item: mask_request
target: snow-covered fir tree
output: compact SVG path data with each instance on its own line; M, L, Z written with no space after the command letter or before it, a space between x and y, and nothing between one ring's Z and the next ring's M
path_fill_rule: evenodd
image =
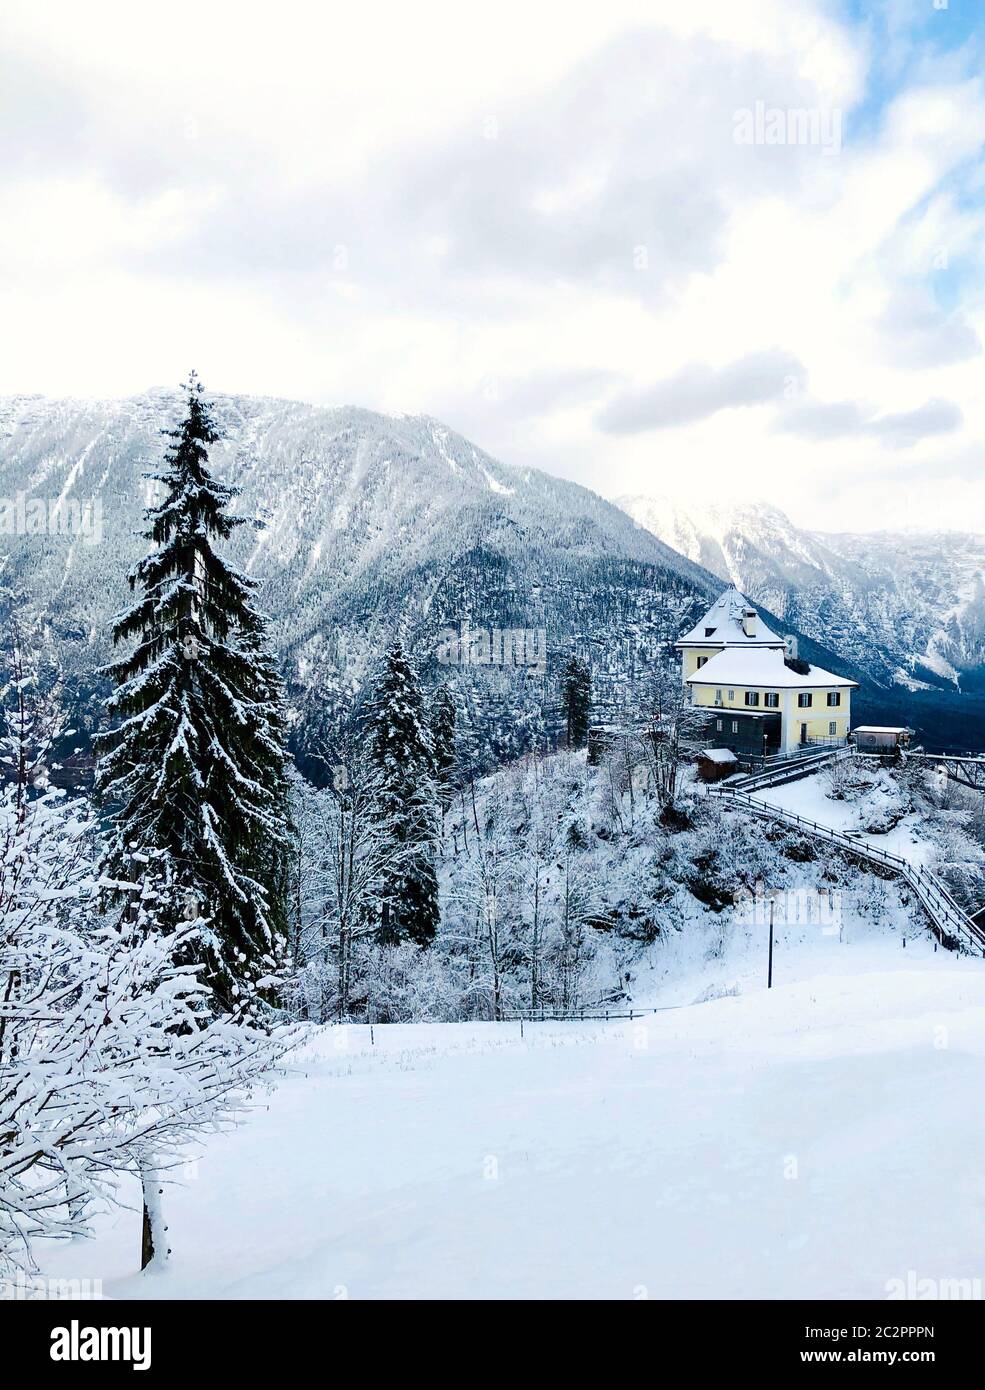
M591 676L589 668L580 658L572 656L565 668L562 698L566 724L567 745L571 748L582 748L587 740L591 701Z
M399 851L381 884L380 941L386 945L408 940L424 947L433 940L440 918L435 864L438 834L438 796L435 781L434 747L418 679L401 645L397 643L389 650L367 714L368 749L380 775L378 814ZM407 845L414 849L408 856Z
M253 603L254 581L231 567L214 549L213 541L227 541L244 520L226 512L235 492L210 474L207 454L220 435L194 372L187 388L187 410L179 428L170 431L164 470L152 476L163 488L163 498L145 513L152 550L127 576L140 597L113 625L114 643L133 643L132 651L106 669L119 687L107 704L118 725L102 738L96 788L116 827L104 871L116 881L142 881L148 856L153 857L157 876L155 926L172 931L181 921L200 920L199 948L215 998L222 1007L250 1014L256 987L280 964L286 932L287 858L290 846L282 682L266 650L266 622Z

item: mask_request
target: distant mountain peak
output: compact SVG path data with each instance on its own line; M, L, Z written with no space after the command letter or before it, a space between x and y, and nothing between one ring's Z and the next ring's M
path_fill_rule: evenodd
M636 496L619 498L617 504L656 537L782 617L786 622L842 654L880 683L896 682L910 687L959 685L964 678L980 687L985 670L985 537L959 534L931 535L916 533L831 534L798 528L780 509L764 501L689 504L668 497Z

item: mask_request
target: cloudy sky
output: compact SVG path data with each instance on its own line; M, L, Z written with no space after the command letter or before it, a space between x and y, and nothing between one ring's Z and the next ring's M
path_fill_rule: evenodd
M211 388L438 416L507 463L538 465L614 496L627 492L769 499L803 525L827 529L985 528L985 297L985 97L981 0L657 0L373 3L219 3L3 0L0 21L0 392L117 396L179 381L193 363Z

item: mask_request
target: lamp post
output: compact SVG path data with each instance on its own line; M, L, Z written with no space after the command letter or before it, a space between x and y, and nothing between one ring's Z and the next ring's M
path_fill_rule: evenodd
M774 913L775 899L771 897L770 902L769 925L768 975L768 989L772 988L773 960L773 939Z

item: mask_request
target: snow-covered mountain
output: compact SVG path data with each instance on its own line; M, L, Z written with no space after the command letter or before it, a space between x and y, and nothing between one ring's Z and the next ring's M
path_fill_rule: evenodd
M618 505L659 539L780 615L788 625L835 649L880 684L981 689L985 683L985 536L969 534L829 534L798 529L782 511L765 503L686 505L666 497L631 496L618 499Z
M392 418L353 408L322 408L283 400L217 396L215 408L226 438L211 454L217 472L242 490L237 509L255 524L240 531L233 558L263 583L262 596L298 707L321 710L356 693L385 645L398 629L418 652L433 651L437 632L447 628L545 630L548 654L547 691L555 690L565 652L577 650L592 659L600 702L618 701L718 590L715 579L630 520L623 511L585 489L534 470L508 468L429 417ZM99 544L77 536L17 535L0 538L0 587L7 585L16 608L45 618L60 655L88 690L94 669L107 657L110 619L126 602L125 572L147 547L139 532L150 485L142 477L160 462L165 442L158 432L178 420L183 401L177 392L153 392L123 401L96 402L20 397L0 401L0 498L62 499L101 506ZM472 695L478 722L500 726L501 753L516 751L545 706L545 677L533 671L454 671L453 675Z

